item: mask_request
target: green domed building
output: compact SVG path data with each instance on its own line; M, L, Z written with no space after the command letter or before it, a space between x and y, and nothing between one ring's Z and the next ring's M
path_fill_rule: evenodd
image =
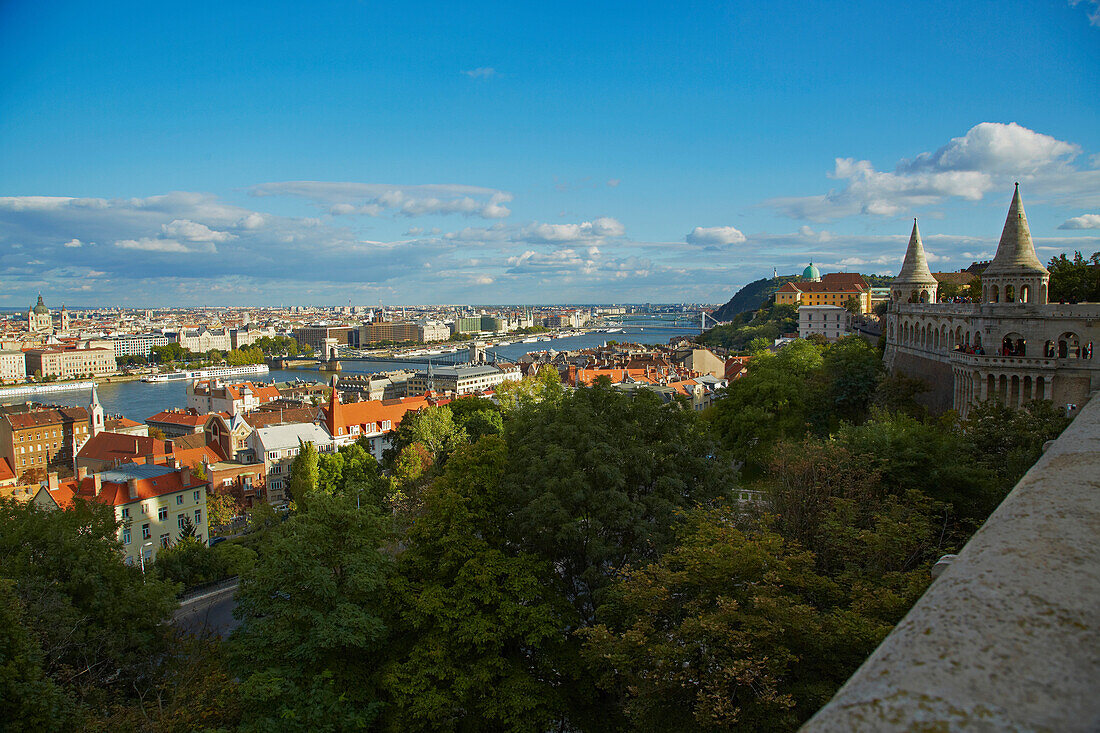
M803 280L811 282L819 282L821 279L821 274L819 269L811 262L804 270L802 274Z

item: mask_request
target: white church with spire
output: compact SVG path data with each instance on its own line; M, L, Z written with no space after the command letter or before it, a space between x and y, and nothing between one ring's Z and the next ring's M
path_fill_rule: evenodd
M981 276L981 303L939 303L937 281L929 269L918 225L914 224L902 268L890 288L892 298L885 325L886 341L884 361L890 371L922 379L930 385L929 406L935 410L954 409L965 417L973 404L993 399L1015 408L1031 400L1050 400L1072 413L1100 388L1100 360L1093 347L1100 347L1100 304L1048 304L1049 273L1037 257L1017 184L995 256Z

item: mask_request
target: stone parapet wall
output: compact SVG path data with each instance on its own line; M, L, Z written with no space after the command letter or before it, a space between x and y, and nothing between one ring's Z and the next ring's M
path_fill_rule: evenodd
M1100 398L1087 403L1070 426L1047 450L899 624L832 699L801 729L806 733L933 730L1013 731L1096 731L1100 725L1100 547Z

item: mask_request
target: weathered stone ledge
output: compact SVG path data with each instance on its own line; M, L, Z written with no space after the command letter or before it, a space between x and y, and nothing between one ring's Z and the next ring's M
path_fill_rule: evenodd
M1068 429L1053 443L907 615L826 706L802 728L807 733L862 731L1100 731L1100 398L1094 397L1084 406Z

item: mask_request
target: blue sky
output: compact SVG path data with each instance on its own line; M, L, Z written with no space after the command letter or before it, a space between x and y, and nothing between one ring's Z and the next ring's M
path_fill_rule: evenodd
M985 3L545 3L47 3L6 1L0 13L0 306L25 306L40 289L51 303L77 305L689 301L722 302L747 281L814 261L826 270L897 271L914 215L939 269L957 269L994 252L1015 179L1019 180L1041 259L1066 250L1100 251L1100 7L1095 0Z

